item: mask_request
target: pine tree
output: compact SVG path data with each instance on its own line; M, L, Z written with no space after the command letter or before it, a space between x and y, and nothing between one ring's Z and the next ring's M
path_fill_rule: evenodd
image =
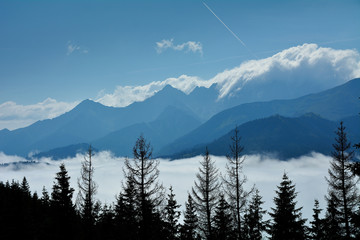
M126 176L132 178L137 195L137 202L139 206L140 239L149 239L150 237L155 239L160 232L159 223L160 219L160 215L157 208L162 204L164 197L162 185L158 183L159 170L158 169L159 161L152 159L152 146L146 141L142 135L137 140L133 149L133 156L134 154L133 162L126 158L125 165L126 171L124 171Z
M244 210L248 196L254 190L246 191L244 188L245 183L247 182L247 177L242 173L242 168L245 158L242 154L244 147L240 145L241 138L238 131L237 126L234 130L234 136L231 137L230 153L227 157L228 162L226 165L226 169L227 175L223 179L225 186L225 191L228 197L230 205L232 206L235 218L234 218L236 226L237 239L241 239L242 231L241 227L242 223L241 215Z
M301 240L305 239L305 233L304 224L306 220L301 218L301 208L296 208L296 203L295 199L297 195L295 191L295 187L289 179L286 173L284 173L282 181L276 192L277 196L274 198L274 202L277 208L271 208L273 212L269 213L272 218L271 228L269 232L271 236L271 240Z
M313 219L310 223L311 225L309 229L310 233L310 239L317 240L325 240L325 227L324 223L325 223L324 219L321 219L320 216L322 209L319 208L319 202L316 198L315 201L313 210L314 214L313 215Z
M94 180L94 168L92 158L94 156L93 151L91 145L90 145L86 155L83 160L82 165L80 176L78 180L78 186L79 190L77 198L77 206L79 210L83 223L84 227L84 231L86 235L85 238L92 239L94 234L93 231L94 231L95 219L96 218L94 206L96 205L95 195L97 191L97 185Z
M247 212L244 217L245 225L244 229L245 239L254 240L261 240L264 232L268 229L267 228L269 221L262 220L267 210L263 210L261 206L264 202L259 194L259 191L256 189L251 201L250 202Z
M203 233L205 239L213 239L212 218L213 220L214 209L217 203L218 199L218 191L220 187L218 180L218 169L216 168L214 163L211 159L207 148L203 161L200 162L201 166L199 169L199 173L196 175L198 182L195 182L195 187L192 188L192 193L194 202L197 210L199 214L199 225Z
M351 163L354 151L350 151L351 143L347 139L347 135L342 121L336 133L337 137L335 139L336 143L332 145L334 149L332 153L332 160L329 171L329 177L326 179L329 185L329 193L327 197L328 201L332 197L332 202L335 206L341 226L344 230L343 236L347 239L351 239L352 234L354 231L354 226L351 221L352 215L359 203L359 198L356 185L355 177L351 170Z
M229 204L227 203L223 194L221 194L220 197L219 201L216 207L214 218L214 239L219 240L228 240L235 239L236 234L235 236L231 209Z
M171 185L169 189L170 193L169 192L167 200L167 204L165 207L165 217L166 239L173 240L179 239L179 225L178 221L180 216L180 211L176 210L182 205L177 204L177 202L175 198L175 193L174 195L172 187Z
M198 226L198 218L196 212L196 211L193 200L190 194L188 194L188 200L185 204L186 210L185 208L184 217L184 222L182 226L181 227L181 240L194 240L199 239L199 236L197 232Z

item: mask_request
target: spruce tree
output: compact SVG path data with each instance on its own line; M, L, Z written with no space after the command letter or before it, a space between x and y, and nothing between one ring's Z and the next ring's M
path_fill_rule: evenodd
M309 229L310 234L309 238L315 240L323 240L327 239L325 236L325 220L320 218L320 216L322 209L320 209L319 205L319 201L316 199L315 199L313 211L313 219L310 223L311 225Z
M305 239L305 233L304 224L306 220L301 218L301 208L296 208L296 203L295 199L297 195L295 191L295 187L289 179L286 173L284 173L282 182L276 191L277 196L274 198L275 208L271 208L273 212L269 213L272 218L271 228L269 232L271 236L271 240L301 240Z
M245 211L244 208L246 204L247 199L249 195L253 190L247 191L243 188L247 180L246 176L243 174L242 169L245 160L245 156L241 155L244 148L240 143L241 139L237 126L234 130L234 136L231 137L230 153L227 157L228 162L226 165L226 170L227 174L223 179L225 189L229 202L233 209L235 223L236 227L237 239L241 239L242 231L242 218L241 214Z
M342 121L336 133L335 144L333 144L332 161L330 164L330 168L328 171L329 175L326 179L329 185L329 193L326 198L331 201L335 205L337 217L339 219L341 228L343 229L342 234L345 239L351 239L355 227L351 220L354 212L359 203L359 197L357 193L356 181L355 176L352 172L351 167L354 152L350 150L351 144L347 139L347 135Z
M76 220L76 214L74 205L72 201L72 198L74 190L70 185L70 178L63 162L60 166L60 171L56 175L54 184L52 190L50 203L51 203L53 225L53 239L72 239L76 238L75 231L78 226L75 226Z
M188 194L188 199L185 205L186 208L184 214L184 222L182 226L181 227L181 240L195 240L200 238L197 232L198 226L198 218L196 212L196 211L193 200L190 194Z
M31 195L30 188L29 184L26 178L27 177L23 177L23 179L20 186L21 190L26 196L30 196Z
M164 212L165 210L165 215L164 219L165 221L165 225L166 239L173 240L179 239L179 225L178 221L180 216L180 211L176 210L182 205L177 204L177 202L175 198L175 193L174 195L172 187L171 185L169 189L170 193L168 195L167 200L167 204L165 207Z
M269 221L267 221L263 220L264 215L266 214L266 210L263 210L261 206L264 202L259 194L259 191L256 189L248 207L247 212L244 217L245 224L244 229L244 239L255 240L261 240L264 232L268 229L267 228Z
M344 232L342 227L340 225L340 221L341 223L339 216L340 216L337 209L337 203L335 203L335 197L331 197L332 193L328 193L331 195L327 199L327 209L324 221L325 221L325 239L330 240L334 240L343 239Z
M215 166L215 163L211 160L210 155L206 148L206 152L204 156L202 161L200 162L201 166L196 176L198 182L195 181L195 185L192 189L192 193L194 202L198 213L199 213L199 226L203 233L203 237L207 239L213 239L213 224L212 220L213 220L214 209L217 203L218 199L218 193L220 186L218 179L218 170Z
M214 239L219 240L230 240L235 239L235 233L233 224L232 213L230 206L226 201L224 196L222 193L216 207L214 216L213 220L214 224Z
M117 201L115 205L115 218L116 235L115 239L127 239L132 240L138 239L139 233L139 205L137 195L138 194L134 185L133 178L127 175L126 182L123 186L123 190L117 198Z

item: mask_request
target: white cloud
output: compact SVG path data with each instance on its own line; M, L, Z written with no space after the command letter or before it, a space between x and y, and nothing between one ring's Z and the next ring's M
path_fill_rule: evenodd
M355 50L338 50L330 48L322 48L315 44L304 44L284 50L270 57L263 59L247 61L232 69L226 70L207 80L202 80L200 77L183 75L177 78L169 78L162 81L152 82L146 85L140 86L118 86L113 93L105 94L96 101L109 106L126 106L135 101L142 101L151 96L168 84L188 94L197 86L210 87L213 83L218 83L219 99L228 96L242 89L247 84L252 83L258 83L260 87L262 83L271 84L273 80L279 82L284 85L293 85L294 91L298 91L303 88L304 94L308 94L309 88L313 91L319 91L330 88L343 83L355 77L360 77L360 54ZM164 40L158 43L158 49L162 50L175 47L171 40Z
M296 184L298 207L303 207L303 215L310 220L312 215L312 210L315 197L320 201L321 208L325 208L325 204L324 197L327 191L327 184L325 179L331 158L320 154L314 153L311 155L285 161L280 161L266 156L256 155L247 156L243 170L248 179L247 188L248 190L254 183L259 190L265 202L264 208L269 210L274 207L273 198L275 195L276 186L281 182L283 173L286 172L291 180ZM24 175L28 180L32 191L37 191L40 195L43 185L50 192L55 175L59 170L59 166L60 162L64 162L71 178L70 180L71 186L77 189L77 179L79 176L81 164L83 160L83 155L78 155L74 158L69 158L58 161L54 161L47 158L40 159L38 165L28 165L16 170L10 166L8 167L0 167L0 181L13 180L21 181ZM199 161L203 158L200 156L188 159L182 159L173 161L161 160L159 167L160 172L159 181L163 182L165 189L172 185L178 202L184 210L184 204L187 199L187 195L194 183L196 174L200 166ZM96 197L103 202L110 203L115 202L115 196L120 192L123 179L122 167L124 166L124 158L118 158L113 156L108 152L100 152L93 157L95 170L94 177L99 186ZM17 157L0 154L0 163L22 161L26 160ZM224 173L224 167L227 161L225 157L212 157L215 161L215 165Z
M220 85L220 98L225 97L233 91L237 91L242 89L244 85L251 81L270 81L275 79L289 83L299 80L294 77L297 74L303 77L301 80L303 85L307 84L307 81L317 81L317 85L326 85L326 89L345 82L356 77L360 77L360 54L355 50L337 50L329 48L323 48L319 47L315 44L304 44L304 45L293 47L282 51L268 58L248 61L243 63L238 67L223 72L216 75L212 80Z
M64 102L59 102L50 98L48 98L42 102L30 105L21 105L14 102L10 101L0 104L0 129L5 128L5 127L11 130L31 124L39 120L47 119L56 117L70 110L76 106L80 102L74 102L70 103Z
M106 94L102 92L103 95L96 100L101 103L108 106L123 107L129 105L134 102L144 101L146 99L152 96L167 85L170 85L188 94L194 90L197 86L211 87L211 81L204 81L199 78L185 75L181 75L180 77L176 78L169 78L163 81L156 81L146 85L140 86L117 86L114 92L110 94Z
M73 54L71 53L77 52L85 54L89 53L88 52L88 50L75 44L70 41L68 41L67 46L67 53L65 54L69 55Z
M195 53L198 52L202 55L203 54L202 45L200 42L189 41L184 43L175 45L173 42L174 40L172 39L168 40L166 39L161 40L163 41L157 42L156 43L156 50L159 54L169 49L172 49L178 51L182 51L191 52Z

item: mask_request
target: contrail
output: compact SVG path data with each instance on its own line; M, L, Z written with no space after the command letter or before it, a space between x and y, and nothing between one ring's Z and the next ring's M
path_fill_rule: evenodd
M202 2L207 9L220 21L233 36L247 49L250 53L256 57L255 54L253 54L243 41L225 24L212 10L205 2Z

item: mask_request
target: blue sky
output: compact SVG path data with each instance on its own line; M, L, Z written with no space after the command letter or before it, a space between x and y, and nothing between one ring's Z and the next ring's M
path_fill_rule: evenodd
M139 86L171 78L177 78L182 75L191 76L206 80L227 69L231 69L248 60L267 58L283 50L306 43L314 43L321 47L327 47L340 50L349 49L360 51L360 1L320 1L306 0L262 1L258 0L240 1L230 1L210 0L204 1L228 27L245 43L246 47L228 31L224 25L206 8L203 1L192 0L144 1L13 1L2 0L0 6L0 105L10 101L23 105L37 104L48 98L61 102L74 103L88 98L96 99L107 93L113 93L118 86ZM157 49L157 43L172 43L169 48Z

